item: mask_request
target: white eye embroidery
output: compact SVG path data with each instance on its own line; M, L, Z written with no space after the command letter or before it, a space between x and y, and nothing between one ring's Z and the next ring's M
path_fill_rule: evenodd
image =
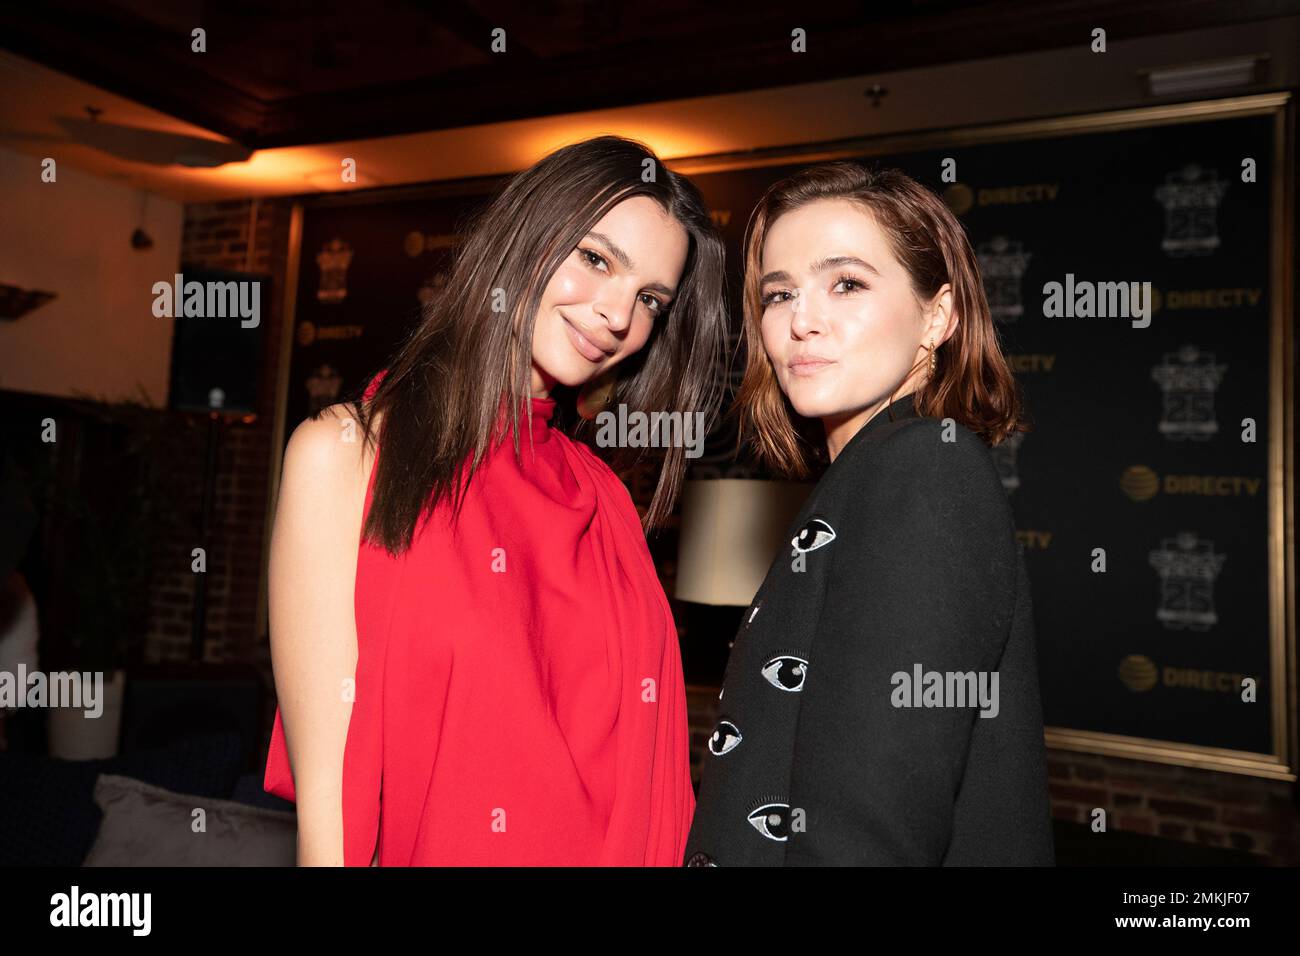
M796 551L805 553L818 549L835 540L836 534L834 530L823 518L811 518L792 541L792 545Z
M756 830L766 838L782 842L788 839L788 827L789 805L778 803L771 803L755 809L748 815L747 819Z
M725 720L720 720L709 742L708 746L711 753L719 756L727 753L735 748L743 738L739 728L732 722Z
M779 656L767 662L763 667L761 671L762 676L770 683L782 691L791 692L797 692L801 691L806 675L808 661L792 656Z

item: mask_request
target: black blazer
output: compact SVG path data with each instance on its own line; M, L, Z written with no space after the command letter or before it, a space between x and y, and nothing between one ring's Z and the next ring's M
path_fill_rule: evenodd
M686 865L1053 865L1054 858L1030 591L1011 511L988 448L962 425L917 416L909 394L878 413L850 439L820 480L788 532L793 542L778 555L741 623L724 676L718 724L709 742L695 814L685 853ZM986 699L997 698L996 716L981 717L979 703L941 696L925 673L985 675ZM898 674L913 676L923 674L915 697Z

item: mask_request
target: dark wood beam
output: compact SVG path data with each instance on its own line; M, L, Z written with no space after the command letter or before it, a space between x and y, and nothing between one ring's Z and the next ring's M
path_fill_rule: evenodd
M121 10L66 0L5 7L0 11L0 42L21 55L256 148L375 137L906 70L934 64L1086 45L1094 27L1105 27L1111 44L1141 36L1211 27L1300 13L1300 0L1042 0L1000 0L974 4L948 0L913 0L881 8L865 3L860 19L819 13L816 7L790 14L757 6L725 31L695 29L684 19L667 43L628 35L614 14L593 24L587 49L557 58L538 55L541 44L521 28L510 32L508 52L485 65L438 73L414 81L376 85L357 67L354 84L322 93L253 96L239 78L196 68L176 35ZM436 6L405 5L401 15L428 10L430 25L485 49L493 23L461 0ZM796 24L809 30L809 53L791 54L789 30ZM315 35L308 20L300 30L276 27L307 45Z

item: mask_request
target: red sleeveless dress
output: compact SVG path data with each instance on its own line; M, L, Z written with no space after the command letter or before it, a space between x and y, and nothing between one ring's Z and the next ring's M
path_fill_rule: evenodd
M520 463L508 432L486 456L470 486L454 532L445 501L419 526L411 548L397 559L369 542L360 545L354 598L358 649L355 698L345 745L342 799L345 866L369 866L378 839L380 865L559 865L680 866L695 806L689 770L688 724L680 653L672 614L654 569L631 497L616 475L590 449L548 426L556 401L532 398L529 418L520 420ZM294 785L277 708L263 789L293 801ZM374 470L364 503L368 512L373 492Z

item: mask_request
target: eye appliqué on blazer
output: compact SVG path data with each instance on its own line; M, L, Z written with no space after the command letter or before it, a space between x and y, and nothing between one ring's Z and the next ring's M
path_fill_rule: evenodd
M742 741L743 736L737 725L730 720L722 719L718 723L708 743L708 749L714 756L721 756L733 750Z
M792 540L792 547L801 554L816 550L834 541L836 537L836 533L830 524L822 517L814 516L809 519Z
M749 823L763 836L768 839L784 843L789 837L789 805L781 802L769 802L751 811L747 818Z
M761 669L761 674L773 687L786 692L798 692L802 690L808 667L808 662L805 658L794 655L779 655L766 662Z

